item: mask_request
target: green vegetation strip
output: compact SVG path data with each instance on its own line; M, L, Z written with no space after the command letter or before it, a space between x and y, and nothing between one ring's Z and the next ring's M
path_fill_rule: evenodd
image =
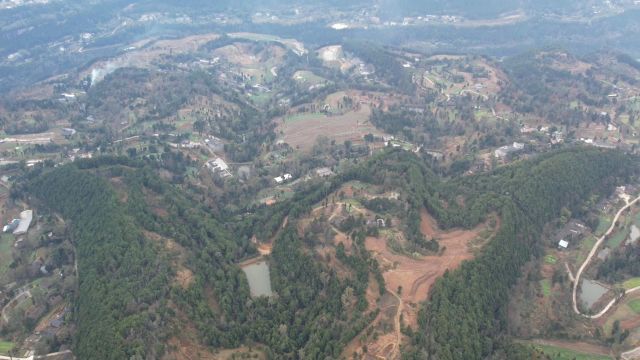
M634 299L630 301L629 301L627 305L637 314L640 314L640 299Z
M12 260L11 250L12 248L14 236L7 234L2 234L0 237L0 278L2 278L7 271Z
M600 236L605 233L606 230L610 227L612 219L610 216L601 216L599 220L598 226L596 230L595 235Z
M286 123L301 121L310 120L315 120L317 119L326 117L327 116L321 113L302 113L304 114L299 114L287 117L285 120Z
M551 294L551 283L549 279L544 279L540 281L540 283L542 290L543 294L545 297L549 297Z
M637 278L632 278L623 282L623 288L627 290L630 289L640 286L640 277L635 277Z
M551 255L548 255L544 257L546 263L551 264L555 264L557 262L557 258L555 256Z
M9 342L0 340L0 354L8 355L9 351L10 351L13 349L14 345L12 342Z
M591 354L576 351L564 348L554 346L542 345L534 345L534 348L542 352L553 360L609 360L613 359L610 356Z
M612 248L616 248L620 246L622 243L627 237L629 233L629 229L625 228L624 230L618 231L607 241L607 245Z

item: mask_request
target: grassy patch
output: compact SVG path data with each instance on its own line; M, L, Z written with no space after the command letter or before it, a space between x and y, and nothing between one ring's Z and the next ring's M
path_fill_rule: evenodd
M2 234L0 237L0 279L4 277L9 268L9 266L12 261L12 248L14 240L13 235L6 234Z
M259 92L250 97L250 98L255 104L259 106L263 106L267 104L270 101L271 97L271 93L261 92Z
M608 216L601 216L599 219L599 223L595 233L598 237L605 233L610 226L612 222L612 217Z
M327 80L309 71L298 71L293 75L293 79L297 81L302 83L306 83L310 85L316 85L322 83L326 81Z
M576 263L582 263L586 258L596 241L596 238L593 236L589 236L586 238L581 242L579 252L576 259Z
M640 299L634 299L630 301L626 304L637 314L640 314Z
M301 113L303 114L298 114L286 117L285 120L286 123L301 121L309 120L313 120L326 117L326 115L322 113Z
M8 355L8 352L13 349L14 345L12 342L8 342L6 341L0 340L0 354L7 355Z
M623 282L623 288L627 290L630 289L640 286L640 277L635 277L637 278L632 278L627 280Z
M557 260L557 258L555 256L551 255L546 255L544 259L545 263L550 264L556 264Z
M543 295L546 297L550 296L551 294L551 283L549 279L544 279L540 281L540 283Z
M635 225L640 227L640 211L635 214L634 221Z
M553 360L608 360L613 359L608 356L591 354L579 352L568 349L553 346L543 345L534 345L534 349L535 348L548 356Z
M622 230L617 232L607 240L607 245L612 248L616 248L620 246L622 242L626 239L629 233L629 230L630 229L626 228Z

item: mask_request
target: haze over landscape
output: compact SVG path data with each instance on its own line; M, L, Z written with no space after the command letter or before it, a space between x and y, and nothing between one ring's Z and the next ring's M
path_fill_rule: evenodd
M635 0L398 0L350 1L0 0L0 359L367 359L417 360L640 359L640 2Z

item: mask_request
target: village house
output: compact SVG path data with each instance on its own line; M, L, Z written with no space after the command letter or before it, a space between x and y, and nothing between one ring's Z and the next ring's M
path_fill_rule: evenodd
M13 232L14 235L22 235L26 234L31 224L33 217L33 211L31 210L26 210L22 212L21 211L19 223L17 227Z
M277 184L281 184L288 181L292 179L293 177L290 173L286 173L286 174L274 178L274 180Z
M218 175L223 178L231 177L232 175L227 164L224 160L220 158L216 158L216 159L208 161L206 164L206 166L214 175Z
M316 172L317 176L322 177L328 177L334 175L333 171L330 169L326 167L324 168L322 168L316 169Z

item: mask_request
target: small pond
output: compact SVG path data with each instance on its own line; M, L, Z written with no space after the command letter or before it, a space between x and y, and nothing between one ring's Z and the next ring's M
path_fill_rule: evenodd
M596 282L592 280L583 280L579 296L581 301L585 304L587 308L591 308L608 290L607 288Z
M251 297L267 296L271 296L272 292L270 278L269 266L265 260L261 260L244 266L242 268L247 277L250 289Z
M640 237L640 230L635 224L631 226L631 230L629 238L626 243L629 244L634 244Z

